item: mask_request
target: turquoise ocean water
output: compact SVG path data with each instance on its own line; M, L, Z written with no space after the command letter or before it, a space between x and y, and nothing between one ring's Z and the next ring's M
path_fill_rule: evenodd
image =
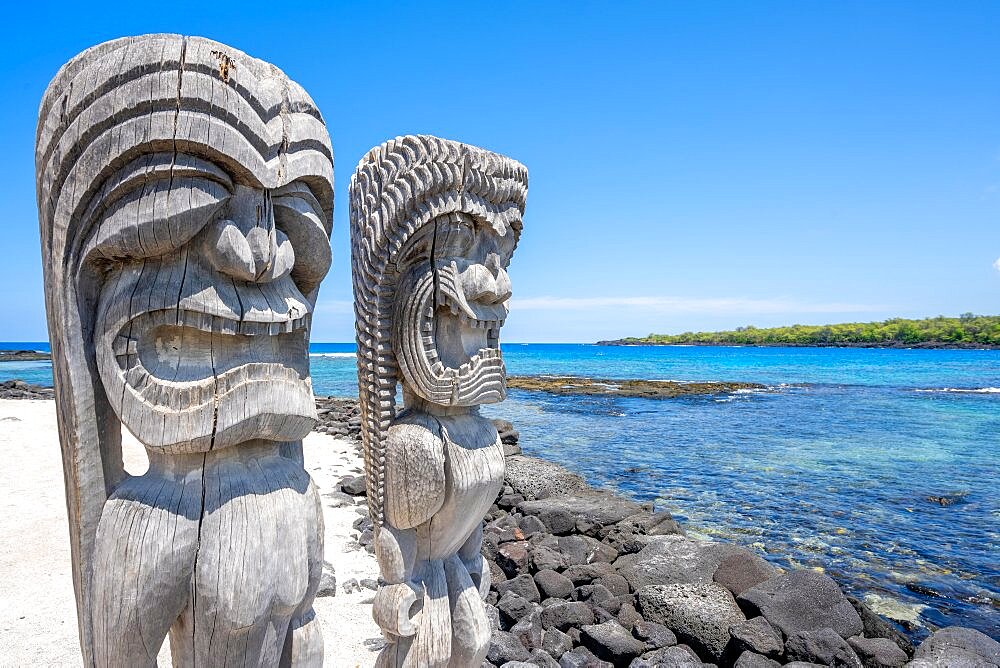
M918 636L935 627L961 623L1000 638L1000 351L694 347L603 347L587 345L506 344L503 351L511 374L568 374L618 378L753 381L769 385L768 391L668 400L557 396L513 390L505 404L484 408L484 414L510 419L520 431L524 452L556 461L581 474L593 483L670 510L693 534L735 541L757 550L780 567L819 567L884 613L911 620L908 625ZM312 373L316 394L355 395L353 344L313 344ZM50 385L49 363L0 363L0 380L15 377ZM0 348L47 348L46 344L0 344Z

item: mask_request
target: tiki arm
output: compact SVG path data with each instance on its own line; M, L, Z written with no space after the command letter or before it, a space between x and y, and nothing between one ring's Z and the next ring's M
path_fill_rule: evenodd
M417 555L416 528L430 519L442 506L445 496L444 445L436 430L436 421L426 415L418 414L390 427L386 441L385 498L383 504L385 520L376 540L376 555L383 577L388 584L377 592L372 613L381 628L397 635L413 635L417 630L411 619L410 609L422 594L412 580Z

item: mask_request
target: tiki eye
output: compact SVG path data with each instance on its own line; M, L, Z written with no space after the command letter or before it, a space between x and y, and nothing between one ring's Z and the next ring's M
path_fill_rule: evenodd
M149 181L144 187L133 190L111 204L101 218L97 229L89 241L85 257L113 260L159 256L172 251L188 243L212 219L229 197L229 191L215 180L193 177L184 177L173 179L157 179Z
M295 253L295 264L290 274L306 295L318 285L331 266L331 248L322 210L318 202L306 185L300 182L295 182L271 193L276 225L288 236Z
M462 213L451 213L436 220L436 253L437 257L460 256L466 253L472 246L475 240L475 227L472 218Z
M92 260L117 260L158 256L179 248L188 242L207 224L230 197L232 182L223 170L210 162L183 154L156 153L141 156L124 166L107 180L85 214L85 218L95 221L95 229L87 243L84 256Z

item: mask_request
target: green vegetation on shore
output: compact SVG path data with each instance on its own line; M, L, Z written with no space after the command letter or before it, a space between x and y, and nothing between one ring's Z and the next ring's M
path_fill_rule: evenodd
M735 330L716 332L690 332L674 335L651 334L646 337L631 337L613 341L598 342L604 345L761 345L891 347L1000 347L1000 316L984 316L967 313L955 318L941 316L917 320L894 318L882 322L850 323L816 326L797 325L773 328L740 327Z

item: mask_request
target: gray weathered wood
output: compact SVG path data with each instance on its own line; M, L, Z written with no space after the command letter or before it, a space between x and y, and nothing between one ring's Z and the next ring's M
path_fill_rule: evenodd
M274 66L204 38L162 34L118 39L90 48L66 64L51 82L41 104L36 142L36 174L48 317L69 518L82 655L86 666L151 666L168 632L175 666L322 665L322 643L312 606L322 565L322 514L317 493L301 462L301 441L316 421L309 371L308 336L318 285L330 265L329 236L332 223L332 151L323 119L307 94ZM146 446L151 466L143 476L128 476L122 467L120 438L123 425Z
M372 612L387 641L378 666L480 666L489 647L490 628L481 598L489 591L489 571L481 554L482 520L502 485L504 470L503 450L495 427L478 413L479 404L501 401L506 396L505 371L499 347L499 331L507 315L510 285L506 270L520 233L527 188L527 169L509 158L474 147L429 136L403 136L375 148L361 160L350 186L352 255L358 351L358 373L369 508L376 530L375 547L385 585L376 594ZM397 414L394 397L401 382L405 408Z

